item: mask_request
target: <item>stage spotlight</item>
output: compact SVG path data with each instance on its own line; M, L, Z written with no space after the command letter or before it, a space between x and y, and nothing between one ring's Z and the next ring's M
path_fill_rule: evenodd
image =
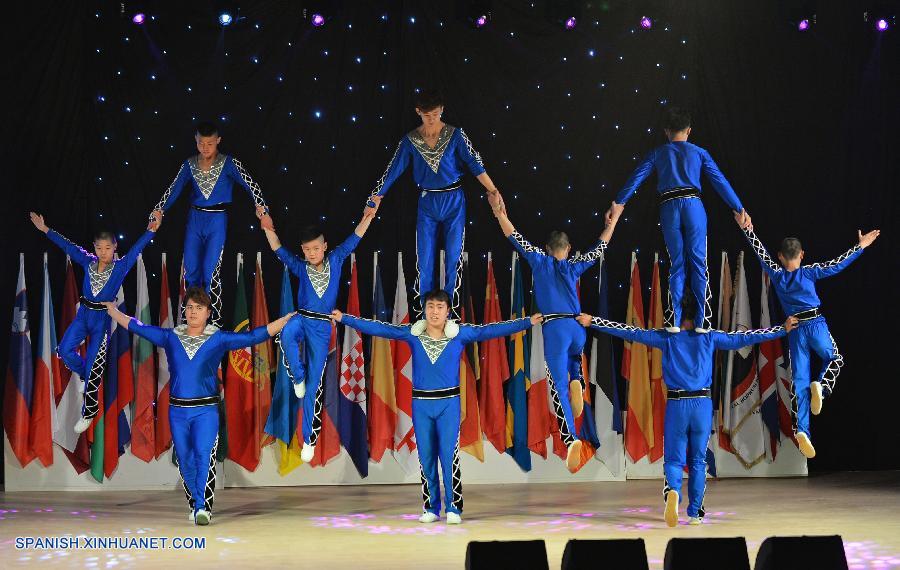
M488 16L483 14L483 15L478 16L475 20L475 25L478 29L486 25L488 21Z
M890 26L888 20L884 18L880 18L875 22L875 26L876 30L882 32L887 30Z
M316 13L311 16L310 20L311 24L315 27L320 27L324 25L326 20L323 15L319 13Z
M646 16L643 16L640 20L640 26L644 29L650 29L652 26L652 19Z
M233 21L233 17L231 13L227 12L223 12L219 14L218 19L219 24L223 26L229 26Z
M799 22L797 27L799 31L806 31L809 29L810 23L808 19L804 19Z
M886 32L895 26L896 22L896 16L882 7L864 13L864 21L873 26L874 30L880 33Z
M141 12L137 12L132 18L132 22L137 25L142 25L145 21L145 14Z
M569 16L565 21L564 25L566 30L571 30L575 28L577 24L577 19L573 16Z

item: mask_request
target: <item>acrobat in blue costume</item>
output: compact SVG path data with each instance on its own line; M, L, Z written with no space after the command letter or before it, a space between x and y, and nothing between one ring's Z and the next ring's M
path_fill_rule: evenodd
M462 129L445 124L440 132L435 147L429 147L417 130L410 131L400 142L385 172L373 189L371 196L383 196L412 162L414 181L421 190L419 199L416 230L417 276L416 292L419 301L425 293L434 289L434 274L437 249L438 225L442 226L445 252L446 282L443 288L451 298L452 310L455 314L459 305L458 287L465 236L466 204L462 183L464 166L476 177L485 172L482 159ZM367 205L372 208L376 205L370 200ZM417 311L422 308L416 303Z
M671 527L677 524L679 499L681 495L684 466L688 467L688 502L687 513L693 525L701 523L705 513L704 500L706 473L706 452L712 427L713 407L710 391L715 350L732 350L784 336L787 331L782 327L731 333L714 330L706 334L689 331L673 333L662 330L650 330L638 328L593 316L590 328L630 341L661 349L663 377L668 388L664 427L664 468L665 480L663 496L666 501L666 521Z
M232 191L235 184L244 188L257 206L268 210L258 183L254 182L240 161L224 154L217 154L209 170L203 171L199 165L199 155L186 159L176 177L153 209L165 212L173 205L186 185L190 183L193 190L190 197L191 206L186 227L184 249L184 275L186 287L200 287L210 294L212 302L211 323L221 327L222 304L221 263L227 231L227 209L232 200Z
M219 430L219 393L217 372L223 357L228 351L258 344L269 338L267 327L263 326L241 333L222 331L208 324L201 335L193 336L187 334L187 325L180 325L171 330L143 324L133 317L129 323L128 330L163 348L168 359L170 375L169 419L174 447L187 499L191 510L190 520L205 525L211 516L214 497L216 474L216 454ZM202 517L197 515L203 510Z
M582 382L582 355L586 337L585 330L574 319L581 311L576 285L581 275L601 259L607 247L607 243L601 240L587 253L563 260L559 260L533 245L517 231L508 236L509 241L531 268L533 277L533 288L537 306L544 319L542 327L545 364L550 381L551 397L562 442L568 447L577 441L574 419L570 398L570 382L576 380Z
M635 170L615 199L616 204L624 205L633 195L644 180L655 170L658 178L657 184L661 228L670 260L668 305L666 319L669 326L678 327L681 320L681 302L686 280L689 275L691 290L697 301L697 315L702 316L697 328L708 329L711 325L711 297L707 261L707 216L700 197L700 174L706 174L714 189L734 211L741 212L743 207L736 194L707 151L686 141L672 141L651 151Z
M57 354L69 369L85 380L84 398L81 415L83 419L90 419L96 416L99 410L98 391L102 382L107 355L108 336L111 322L106 307L101 303L115 301L119 289L143 249L155 237L155 231L147 230L121 259L115 260L100 271L97 256L88 252L50 228L46 236L65 252L73 262L84 268L84 278L79 306L75 318L64 334L57 348ZM84 358L78 351L79 346L87 339L87 350Z
M446 322L443 339L434 339L426 333L426 321L422 320L412 325L400 326L343 314L341 322L365 334L406 342L412 350L412 419L415 432L421 471L424 517L430 513L432 518L419 520L431 522L441 515L441 499L438 471L438 459L443 474L445 511L459 516L463 508L461 476L459 465L459 435L461 414L459 369L461 356L466 344L510 335L531 328L531 317L479 326Z
M863 248L858 244L831 261L802 266L794 271L789 271L774 262L761 242L751 228L744 228L744 233L760 260L762 268L767 274L785 313L798 319L800 325L788 335L788 339L793 380L792 408L794 413L796 434L810 437L810 410L816 415L820 412L823 398L831 394L844 361L831 334L820 307L821 303L816 291L816 281L839 273L862 254ZM814 382L810 382L810 353L815 353L822 361L822 366ZM801 442L801 451L808 455L805 442Z

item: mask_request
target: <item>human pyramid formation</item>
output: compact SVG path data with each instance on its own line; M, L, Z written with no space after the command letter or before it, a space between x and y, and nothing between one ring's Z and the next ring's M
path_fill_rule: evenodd
M260 343L278 334L296 396L302 399L302 460L311 461L322 425L324 372L333 321L365 333L406 342L412 351L412 419L417 438L424 503L420 523L439 521L443 501L447 524L460 524L463 504L459 456L460 401L459 360L466 344L510 335L542 322L545 360L554 410L570 471L577 469L582 445L572 427L582 405L581 357L588 328L661 349L667 393L664 434L665 520L670 527L677 524L684 466L689 466L687 514L692 525L702 523L706 468L705 455L714 413L710 392L715 349L730 350L788 335L793 372L795 430L800 450L807 458L816 455L810 438L809 413L819 414L824 397L830 395L843 362L821 313L814 282L840 272L880 235L878 229L858 236L858 243L833 261L801 266L804 253L796 237L783 240L775 264L753 231L749 215L707 151L686 141L692 129L688 113L669 107L664 130L669 142L651 151L634 172L605 215L605 227L597 243L588 253L569 258L571 246L565 232L552 232L544 250L531 244L509 221L503 199L464 130L442 123L443 98L436 90L418 93L415 108L423 123L401 139L384 175L377 182L354 233L332 251L316 226L301 230L302 258L282 246L260 189L237 159L218 153L218 129L208 122L197 126L197 155L186 160L150 216L147 231L123 258L115 259L116 241L112 232L97 233L92 255L47 227L41 215L31 212L31 221L85 270L80 307L56 350L66 365L86 380L81 418L74 427L79 434L88 428L99 410L97 395L103 375L110 319L165 350L171 373L169 418L175 450L194 524L205 525L211 521L219 422L217 369L227 351ZM651 172L656 171L661 225L670 260L669 298L666 329L645 330L582 313L576 289L577 279L603 256L625 204ZM424 318L405 327L335 311L342 265L367 231L386 192L410 164L420 192L417 221L417 308ZM504 235L532 269L538 313L521 319L483 325L461 324L454 319L465 228L464 168L480 181ZM274 253L299 280L298 311L245 333L221 331L221 283L218 277L225 242L228 206L235 183L251 195L262 228ZM701 173L734 212L734 218L758 256L788 317L783 327L729 333L710 329L706 214L700 198ZM184 249L185 322L171 330L148 325L118 311L113 300L128 271L161 224L163 216L189 183L192 189ZM438 227L446 250L447 280L443 289L433 287ZM824 361L814 381L810 382L810 353ZM87 340L86 357L77 350ZM441 496L438 465L445 485Z

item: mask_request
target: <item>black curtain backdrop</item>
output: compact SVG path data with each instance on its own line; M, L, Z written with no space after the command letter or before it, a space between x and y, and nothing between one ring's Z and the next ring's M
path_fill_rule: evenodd
M819 456L809 464L812 470L898 468L898 454L885 452L900 434L894 411L895 342L898 242L897 206L900 112L898 30L877 35L862 18L866 3L819 0L814 29L801 34L791 22L797 3L716 0L582 3L494 1L489 25L479 30L464 18L466 2L302 3L278 1L243 3L234 25L218 27L214 2L152 3L145 26L131 24L132 4L39 3L13 9L4 35L6 92L3 165L7 177L0 274L0 317L11 315L19 253L24 251L33 344L37 340L43 251L48 251L55 306L60 309L65 258L27 219L28 210L43 212L49 225L86 247L94 231L106 227L121 235L123 253L143 230L148 214L187 157L194 153L193 126L199 119L219 122L223 152L238 157L261 186L284 244L297 249L299 227L320 222L334 247L353 230L372 185L380 177L400 137L417 125L412 102L415 88L436 84L446 92L445 121L465 128L506 200L512 221L538 245L553 228L569 232L576 250L589 248L602 228L602 215L640 157L665 139L657 126L667 103L688 106L695 117L691 141L709 149L752 215L760 238L773 250L787 234L803 239L808 261L832 259L855 242L857 229L881 228L885 235L849 270L819 285L823 309L846 363L834 396L812 425ZM372 252L380 251L385 290L390 304L396 281L396 251L403 251L409 286L415 275L414 232L417 193L407 173L386 196L379 217L357 250L363 314L371 312ZM648 287L654 250L665 258L651 179L629 204L607 254L613 318L624 319L630 251L637 248L643 283ZM276 316L282 269L255 223L249 198L236 189L223 268L226 321L234 302L235 252L243 252L251 275L256 252L261 251L271 317ZM474 178L467 178L467 244L479 316L488 252L493 252L504 313L508 310L510 251ZM753 312L757 316L761 271L724 204L707 185L703 199L708 212L711 285L717 292L720 250L728 251L733 267L739 250L744 252ZM188 197L182 196L166 217L158 238L145 251L153 315L158 313L160 252L168 252L170 289L176 291ZM596 310L596 268L582 282L583 307ZM328 23L315 30L303 18L303 8L320 8ZM568 5L579 23L571 32L561 27ZM126 281L126 303L134 305L135 272ZM5 334L0 354L4 371L9 343ZM654 18L651 30L639 26L642 14Z

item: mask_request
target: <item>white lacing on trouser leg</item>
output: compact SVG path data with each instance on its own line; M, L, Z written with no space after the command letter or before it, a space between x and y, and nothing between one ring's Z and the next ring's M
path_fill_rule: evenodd
M822 376L821 381L826 390L824 395L829 395L833 392L836 382L836 380L844 363L842 355L838 351L836 343L834 340L833 336L829 335L832 343L833 358L829 363Z
M545 368L555 414L562 442L568 447L571 444L577 440L572 434L568 425L561 402L560 396L552 377L549 367L545 361Z
M195 509L195 502L183 477L182 478L182 484L185 495L188 502L191 513L193 513Z
M706 329L711 328L712 308L712 295L711 290L707 256L708 250L708 240L704 239L704 267L706 287L705 286L704 312L702 316L702 327Z
M211 514L214 498L216 475L216 456L219 439L217 435L210 453L209 464L206 483L204 493L204 509Z
M326 363L323 367L322 373L318 387L316 391L313 416L311 425L310 446L316 446L322 426L322 415L324 402L325 388L325 370L327 366L327 359Z
M423 300L423 296L420 292L421 284L421 276L419 264L418 233L418 227L415 233L415 241L414 245L416 254L416 262L415 266L416 274L416 278L414 284L414 288L413 309L416 313L417 318L422 316L424 308L421 305Z
M789 389L790 389L790 398L792 429L794 436L796 436L798 428L798 417L799 413L798 408L798 401L793 378L791 378Z
M462 233L462 240L459 256L455 270L455 284L453 292L451 296L452 314L455 318L460 319L460 312L459 310L461 302L459 291L461 287L463 261L465 246L465 226Z
M679 326L681 323L674 323L675 318L671 290L671 282L669 280L667 294L667 305L664 312L665 327L670 327ZM671 275L671 260L672 258L666 245L666 250L670 266L670 277Z
M461 472L459 458L459 436L458 436L453 454L452 467L452 498L451 505L462 513L463 507L463 500L462 491Z
M290 380L294 383L295 379L291 371L291 368L284 350L284 346L282 340L282 334L280 333L274 337L274 342L278 345L278 351L280 355L282 363Z
M423 507L423 512L430 512L432 508L431 498L426 477L424 473L424 469L420 461L420 475L422 487Z
M668 483L664 476L663 497L663 501L665 502L667 498L667 495L669 491L673 490Z
M222 320L222 288L221 273L222 255L225 247L220 252L219 258L212 275L210 283L211 313L211 323L215 326L221 328Z
M105 332L88 374L88 380L85 386L84 399L82 413L82 417L89 419L95 417L99 411L99 404L98 395L104 372L107 358L108 335Z

